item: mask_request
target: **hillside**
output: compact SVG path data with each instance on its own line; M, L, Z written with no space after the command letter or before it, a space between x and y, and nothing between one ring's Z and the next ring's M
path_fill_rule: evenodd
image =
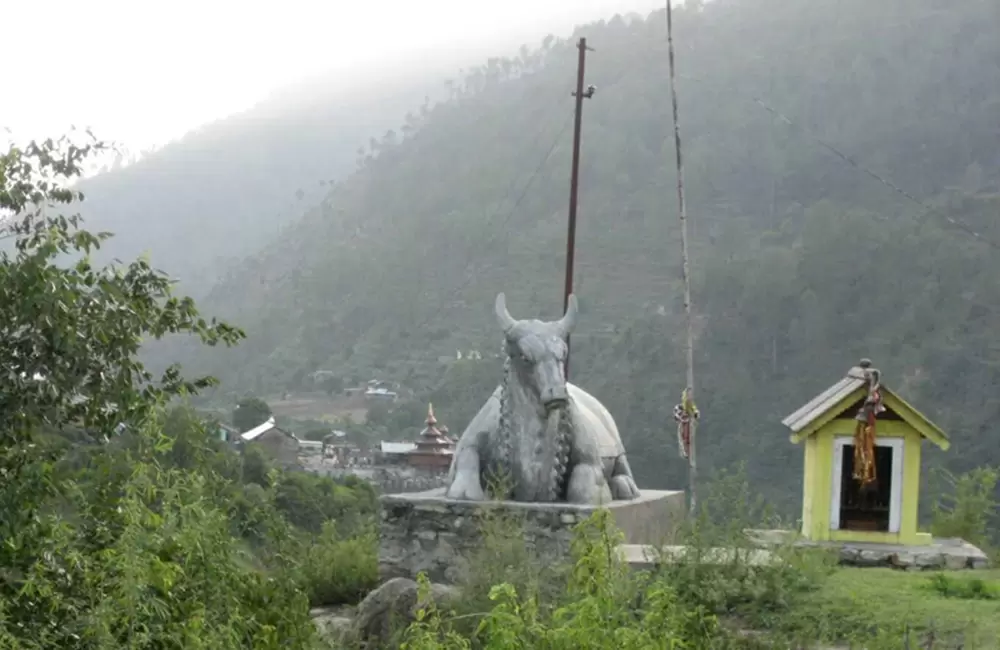
M305 69L326 71L304 76L304 70L290 69L283 73L289 84L276 89L247 110L200 127L129 166L88 179L80 185L88 197L81 211L91 229L115 232L101 260L130 258L148 251L154 264L180 279L185 290L199 297L229 267L278 238L282 230L323 198L335 183L351 173L381 140L396 138L417 128L430 106L448 95L442 83L495 52L516 52L521 43L542 38L545 34L605 14L610 3L624 10L655 8L658 0L564 0L531 10L531 20L510 21L518 9L506 7L505 18L478 39L471 35L484 24L458 13L452 26L421 45L421 49L388 54L378 45L386 35L376 24L358 28L362 32L373 30L369 47L354 61L333 48L319 60L310 61ZM197 106L203 98L192 95L187 101Z
M371 134L398 128L409 110L420 106L426 95L434 93L444 73L435 69L375 86L357 81L343 86L328 78L311 91L295 87L269 98L246 112L206 125L131 165L84 181L81 186L87 197L82 212L90 228L115 232L105 252L107 257L129 258L150 250L154 263L178 277L188 290L200 294L232 263L265 246L307 207L323 197L332 183L350 173L357 163L358 148L365 145Z
M699 403L704 415L701 461L705 471L743 459L764 493L777 499L795 498L799 457L778 424L782 416L834 381L863 354L873 357L887 380L953 433L949 463L956 467L1000 461L992 419L1000 405L994 395L999 360L991 334L998 321L997 251L948 221L955 218L993 241L1000 241L995 215L1000 204L1000 137L995 126L1000 104L1000 9L990 0L962 0L945 7L930 0L842 1L718 0L704 5L689 3L676 17L686 181L693 230ZM218 373L229 391L293 391L306 373L321 367L358 375L376 372L427 392L454 430L476 409L499 373L490 363L443 366L436 360L458 348L493 351L498 343L491 307L496 291L505 290L514 316L556 316L561 298L575 39L584 34L592 46L586 79L599 89L585 109L576 285L581 304L580 332L573 339L573 378L606 402L618 420L638 474L651 487L683 483L669 414L681 387L679 268L664 12L642 19L614 18L510 60L493 60L450 89L450 100L430 107L416 129L379 143L362 168L214 288L202 307L245 326L250 338L236 350L186 357L186 363ZM870 170L930 206L928 210L869 176ZM817 138L847 154L861 169L828 151ZM756 98L791 119L792 126L762 107Z

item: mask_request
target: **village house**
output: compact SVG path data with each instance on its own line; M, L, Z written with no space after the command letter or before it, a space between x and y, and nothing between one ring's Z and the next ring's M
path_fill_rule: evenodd
M241 440L239 429L223 422L219 422L217 428L217 434L220 441L234 444Z
M371 461L370 455L358 445L348 442L334 442L327 439L324 443L323 458L329 460L333 465L341 467L358 467L370 465Z
M408 461L407 459L410 452L416 449L416 444L412 442L401 442L381 441L376 456L376 464L381 465L405 465Z
M281 465L288 467L297 465L300 448L300 442L293 434L278 427L275 423L273 415L265 422L241 434L240 438L243 445L259 445L267 455Z
M365 400L372 402L386 402L388 403L395 402L398 396L396 392L383 387L373 388L369 387L364 394Z
M323 441L311 440L298 439L299 451L300 455L313 455L318 456L322 455L324 446Z

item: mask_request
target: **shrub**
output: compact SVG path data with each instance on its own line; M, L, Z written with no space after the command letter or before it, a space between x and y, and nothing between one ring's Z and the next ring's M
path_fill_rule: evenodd
M928 582L928 588L945 597L969 600L1000 600L1000 584L988 582L978 577L965 577L961 578L940 573L931 577Z
M696 516L686 521L678 534L678 541L686 547L681 556L661 563L659 570L662 578L671 582L679 597L693 606L699 606L720 615L734 614L761 625L786 611L800 594L818 587L835 566L834 559L824 552L793 547L791 542L769 549L771 562L761 557L761 549L746 533L751 528L782 528L781 523L764 500L754 495L740 466L734 470L720 472L719 476L707 489Z
M931 531L937 537L959 537L989 553L995 544L1000 543L997 537L997 513L1000 506L995 497L1000 475L1000 468L982 467L957 476L939 467L934 474L938 483L943 484L933 509Z
M719 647L727 639L716 620L702 608L688 606L678 598L668 582L634 574L620 561L616 548L622 539L612 526L610 514L603 509L577 526L573 546L574 561L563 585L565 603L555 608L542 607L536 594L520 592L509 582L498 583L489 591L490 609L484 612L471 640L457 633L450 617L432 607L426 608L406 631L402 645L407 650L464 650L471 647L493 650L513 648L589 649L622 648L631 650L684 647L696 648Z
M329 478L301 472L279 472L273 487L276 507L289 522L303 530L319 533L324 523L330 520L338 521L342 533L364 527L370 522L376 508L376 496L371 484L355 479L348 483L341 483Z
M327 606L358 602L364 595L378 584L377 543L374 534L368 533L348 538L340 538L335 522L329 521L323 525L321 533L308 543L299 569L311 606Z

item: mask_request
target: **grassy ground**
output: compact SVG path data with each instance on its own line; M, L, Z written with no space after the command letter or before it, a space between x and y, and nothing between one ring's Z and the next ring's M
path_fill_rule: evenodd
M772 620L761 619L758 624L803 640L808 636L814 640L847 643L854 641L865 642L876 637L901 639L904 628L911 631L911 644L924 643L933 635L935 648L1000 649L1000 599L981 599L944 596L932 586L935 574L930 572L907 572L888 569L839 568L828 577L820 590L799 597L791 606L791 610ZM960 588L969 584L970 579L980 578L995 593L1000 590L1000 570L943 572L948 582Z

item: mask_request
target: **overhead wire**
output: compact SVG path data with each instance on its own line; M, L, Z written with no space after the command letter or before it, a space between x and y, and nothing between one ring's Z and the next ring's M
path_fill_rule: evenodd
M795 122L784 113L775 108L756 95L740 97L743 101L751 101L791 128L819 145L850 166L878 182L906 200L921 208L921 212L915 217L920 218L936 211L935 207L928 204L883 176L864 165L842 150L819 136L806 127ZM974 228L961 220L943 213L941 217L948 223L976 240L996 249L1000 249L1000 243L985 236ZM686 81L703 82L703 79L688 75L679 77Z
M846 163L877 181L894 192L923 209L921 216L933 212L936 208L928 205L911 193L901 188L896 184L863 165L833 145L803 127L799 126L784 114L770 106L758 97L751 97L754 102L789 126L810 138ZM961 230L978 241L985 243L995 249L1000 249L1000 243L986 237L967 224L947 214L941 214L942 218L951 225Z

